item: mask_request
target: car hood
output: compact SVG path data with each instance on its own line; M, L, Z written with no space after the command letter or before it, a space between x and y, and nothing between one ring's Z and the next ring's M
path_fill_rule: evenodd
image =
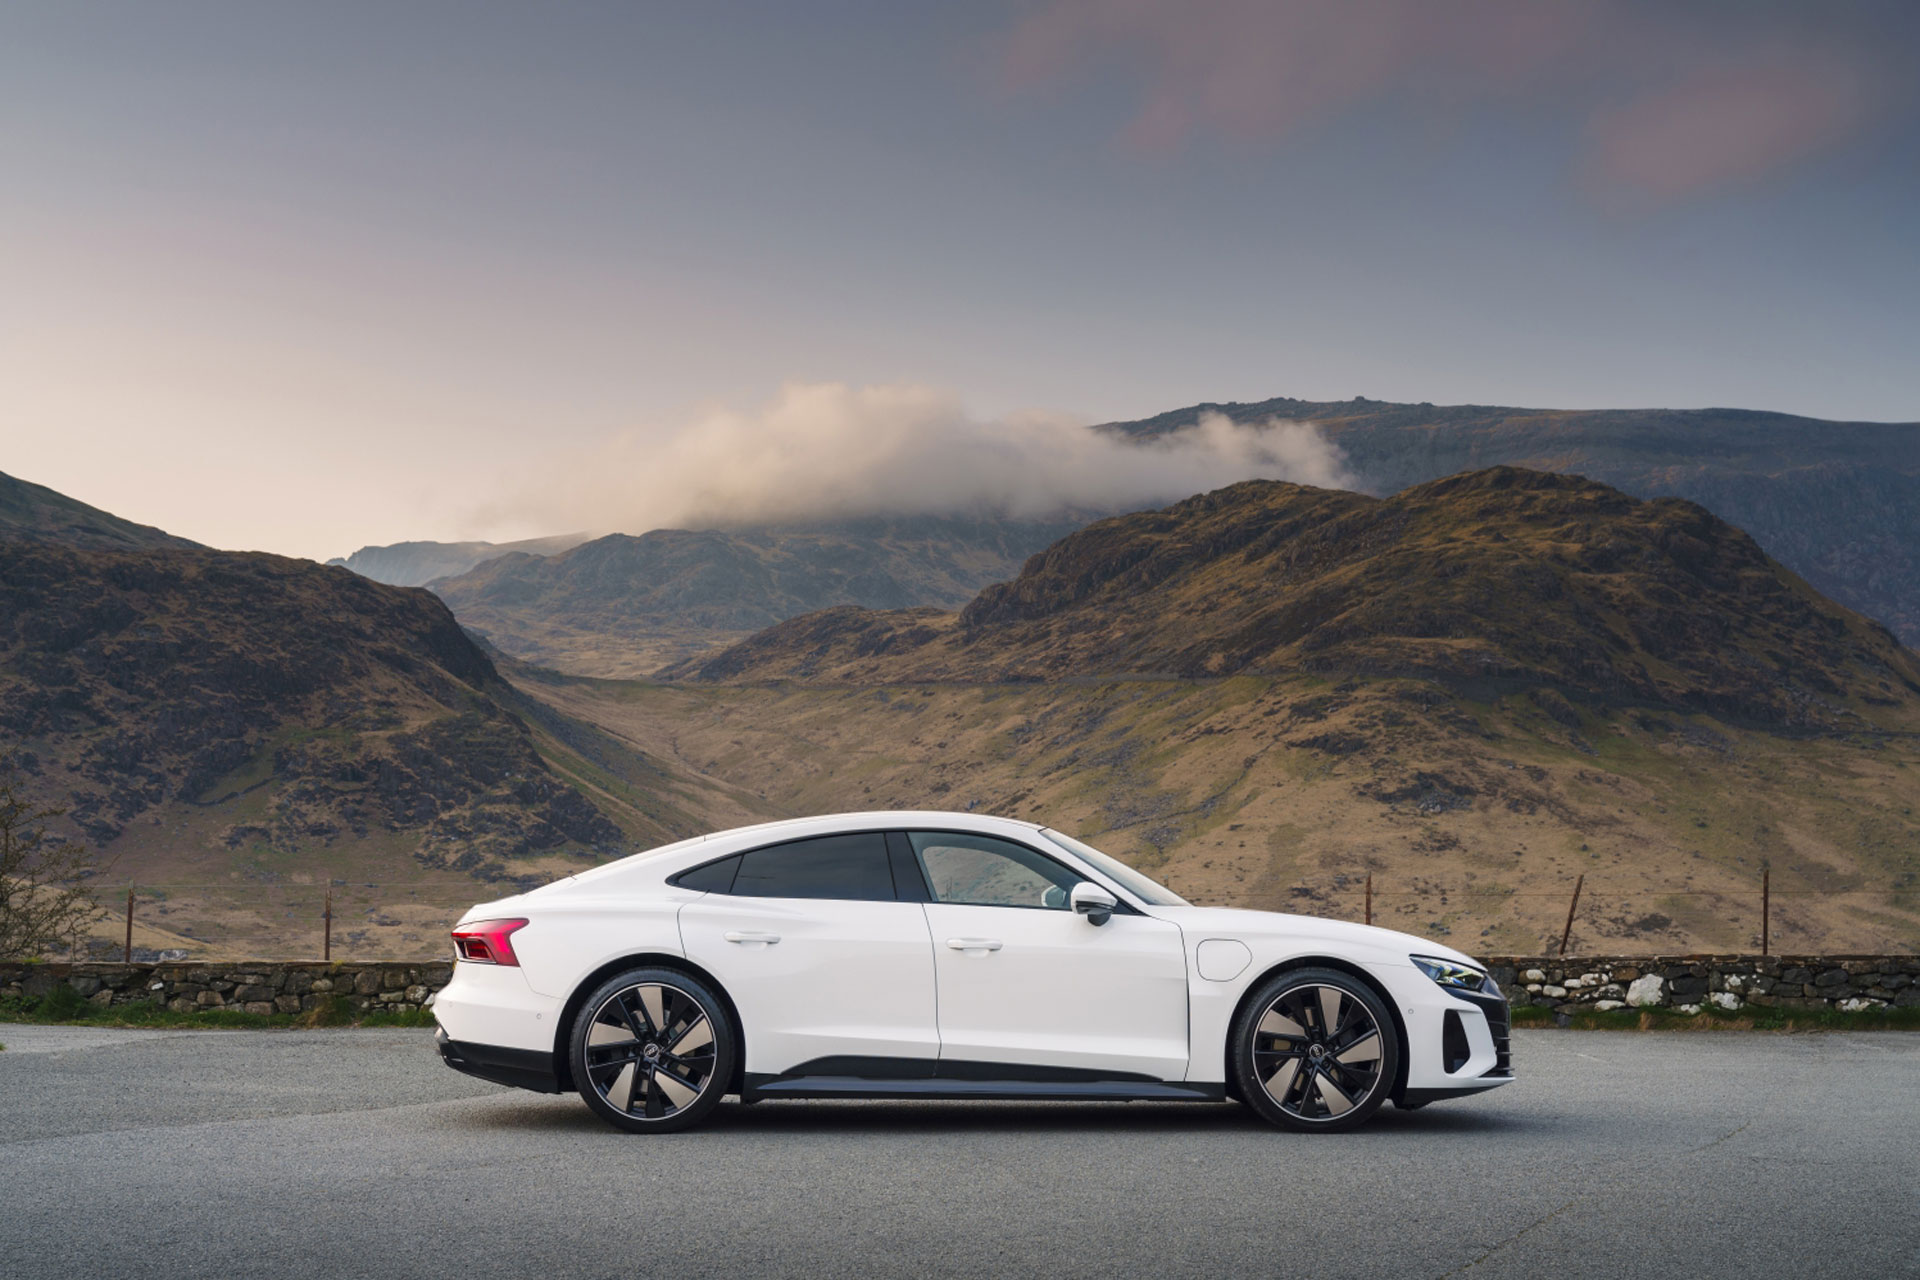
M1211 937L1234 938L1249 942L1284 942L1293 950L1322 944L1342 952L1361 950L1376 954L1377 959L1405 964L1409 955L1421 955L1484 967L1479 961L1451 947L1426 938L1389 929L1318 917L1245 909L1183 906L1175 907L1151 907L1151 914L1178 924L1192 942Z

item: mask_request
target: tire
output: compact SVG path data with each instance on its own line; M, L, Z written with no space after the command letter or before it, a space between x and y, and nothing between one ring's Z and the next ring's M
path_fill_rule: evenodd
M1363 981L1336 969L1308 968L1280 973L1261 984L1236 1021L1231 1042L1233 1078L1244 1101L1267 1120L1283 1128L1307 1132L1335 1132L1353 1129L1366 1121L1387 1101L1404 1051L1390 1013L1380 996Z
M738 1036L721 1002L705 984L685 973L661 967L639 967L614 976L595 989L583 1004L569 1035L571 1074L586 1105L614 1126L635 1133L675 1132L700 1123L719 1103L731 1082L738 1051Z

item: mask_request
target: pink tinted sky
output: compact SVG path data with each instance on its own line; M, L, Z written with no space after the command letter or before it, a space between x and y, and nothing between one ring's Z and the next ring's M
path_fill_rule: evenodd
M1902 2L1649 4L1615 0L1050 0L1003 6L582 4L558 9L451 3L15 5L0 15L0 157L9 173L0 226L0 468L207 542L324 556L403 537L524 536L576 525L555 476L617 456L633 467L706 422L780 422L786 383L924 390L811 396L811 404L953 403L924 429L1012 438L1000 424L1029 409L1086 420L1142 416L1186 403L1283 395L1587 406L1736 404L1838 417L1920 419L1913 299L1920 294L1920 134L1913 91L1920 7Z

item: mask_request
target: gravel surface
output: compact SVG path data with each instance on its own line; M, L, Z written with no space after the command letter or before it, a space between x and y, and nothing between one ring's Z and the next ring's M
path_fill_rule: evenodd
M1307 1137L1272 1131L1235 1105L780 1103L723 1106L706 1128L682 1135L630 1138L601 1125L577 1101L502 1090L444 1069L425 1031L179 1033L0 1027L0 1271L10 1279L163 1277L952 1275L1588 1277L1920 1276L1920 1034L1518 1033L1519 1082L1483 1098L1382 1115L1357 1134Z

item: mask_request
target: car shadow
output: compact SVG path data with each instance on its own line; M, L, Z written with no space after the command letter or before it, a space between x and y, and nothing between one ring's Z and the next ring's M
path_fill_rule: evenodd
M1281 1133L1241 1104L846 1100L769 1101L746 1105L730 1098L689 1134L1001 1133L1005 1135L1103 1131L1133 1133ZM1348 1139L1411 1134L1511 1133L1543 1127L1543 1117L1480 1109L1425 1108L1404 1112L1388 1105L1363 1126L1343 1136ZM537 1097L521 1094L488 1099L493 1105L464 1112L454 1123L489 1130L508 1129L607 1133L610 1127L573 1096Z

